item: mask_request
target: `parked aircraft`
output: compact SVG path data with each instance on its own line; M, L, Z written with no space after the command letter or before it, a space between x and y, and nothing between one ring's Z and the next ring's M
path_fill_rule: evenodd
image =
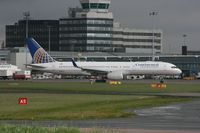
M179 75L183 72L173 64L165 62L151 61L129 62L93 62L84 61L86 62L81 61L75 62L72 58L72 61L66 62L61 62L57 61L50 56L33 38L29 38L26 40L30 52L33 59L33 64L31 64L27 65L32 68L30 69L36 70L58 74L75 75L106 75L107 79L119 80L123 79L124 76L129 75Z

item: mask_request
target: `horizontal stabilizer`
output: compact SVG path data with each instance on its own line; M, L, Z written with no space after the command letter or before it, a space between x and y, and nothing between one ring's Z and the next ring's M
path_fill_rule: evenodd
M40 66L33 64L27 64L25 65L29 67L40 68L45 68L47 67Z

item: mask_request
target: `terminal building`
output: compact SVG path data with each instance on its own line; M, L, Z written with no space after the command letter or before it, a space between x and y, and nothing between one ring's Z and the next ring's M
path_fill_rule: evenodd
M50 49L54 51L58 51L59 49L59 21L57 20L28 20L28 36L30 37L34 37L41 45L45 50L49 49L49 40L50 42ZM19 20L18 22L13 25L7 25L6 28L6 47L9 48L20 47L24 47L26 43L25 44L26 32L26 20Z
M162 31L160 30L150 30L136 29L124 28L120 25L121 24L116 22L114 23L113 32L113 38L112 45L116 48L115 52L119 52L132 53L139 54L143 53L144 54L148 54L152 53L153 45L154 42L154 50L155 54L161 54L162 52Z
M113 13L109 11L110 3L111 5L111 0L80 0L81 8L70 8L68 11L68 18L64 18L60 19L60 39L59 46L60 46L59 50L62 51L88 52L111 52L134 53L152 53L152 43L154 43L155 53L160 54L162 51L162 30L147 30L124 28L119 23L114 21Z

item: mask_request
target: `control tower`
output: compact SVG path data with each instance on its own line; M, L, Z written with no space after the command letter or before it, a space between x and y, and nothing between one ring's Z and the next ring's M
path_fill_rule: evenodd
M87 51L92 51L90 52L99 51L104 51L108 52L113 50L112 44L113 22L113 16L112 12L109 11L109 7L111 3L111 0L79 0L81 5L81 8L73 8L68 11L69 16L68 18L60 19L60 49L68 51L80 51L78 52Z

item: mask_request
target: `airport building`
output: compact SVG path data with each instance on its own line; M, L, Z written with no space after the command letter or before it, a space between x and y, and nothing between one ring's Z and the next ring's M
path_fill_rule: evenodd
M4 65L4 61L6 64L6 60L7 62L10 58L9 59L10 50L6 49L0 49L0 64L3 63Z
M135 53L143 53L147 54L152 53L152 45L154 42L155 53L160 54L162 51L162 30L146 30L125 28L121 27L119 23L115 22L114 21L113 13L109 11L110 3L111 5L111 0L80 0L81 8L70 8L68 11L68 18L64 18L60 19L60 35L59 33L60 39L59 46L60 46L59 50L61 51L90 52L112 52Z
M76 52L86 51L90 52L91 51L97 51L112 52L113 47L112 43L113 21L113 14L108 10L110 5L110 0L80 0L81 6L83 8L70 8L68 11L68 18L66 18L60 19L60 50L63 51L78 51Z
M5 46L3 45L5 45L4 41L1 41L0 39L0 49L4 48Z
M28 36L33 37L39 42L44 49L54 51L63 51L86 52L103 52L126 53L140 53L149 54L153 51L152 47L154 43L154 52L159 55L162 51L162 34L163 34L161 30L151 30L133 29L122 27L119 23L114 21L113 13L109 9L112 0L80 0L81 7L73 8L68 9L68 18L61 18L58 20L28 20ZM13 25L6 25L6 48L20 47L25 47L26 28L27 20L20 20Z
M136 29L124 28L120 25L121 24L116 22L114 23L113 32L113 38L112 45L116 48L115 52L119 52L132 53L139 54L143 53L144 54L148 54L152 53L153 45L154 42L154 53L157 54L161 54L162 50L162 30L148 30Z
M49 48L49 40L50 42L50 49L54 51L58 51L59 49L59 21L57 20L28 20L28 36L30 37L34 37L41 45L44 49L48 50ZM20 47L24 47L26 43L25 44L26 32L26 20L19 20L18 22L13 25L7 25L6 28L6 47L9 48Z

